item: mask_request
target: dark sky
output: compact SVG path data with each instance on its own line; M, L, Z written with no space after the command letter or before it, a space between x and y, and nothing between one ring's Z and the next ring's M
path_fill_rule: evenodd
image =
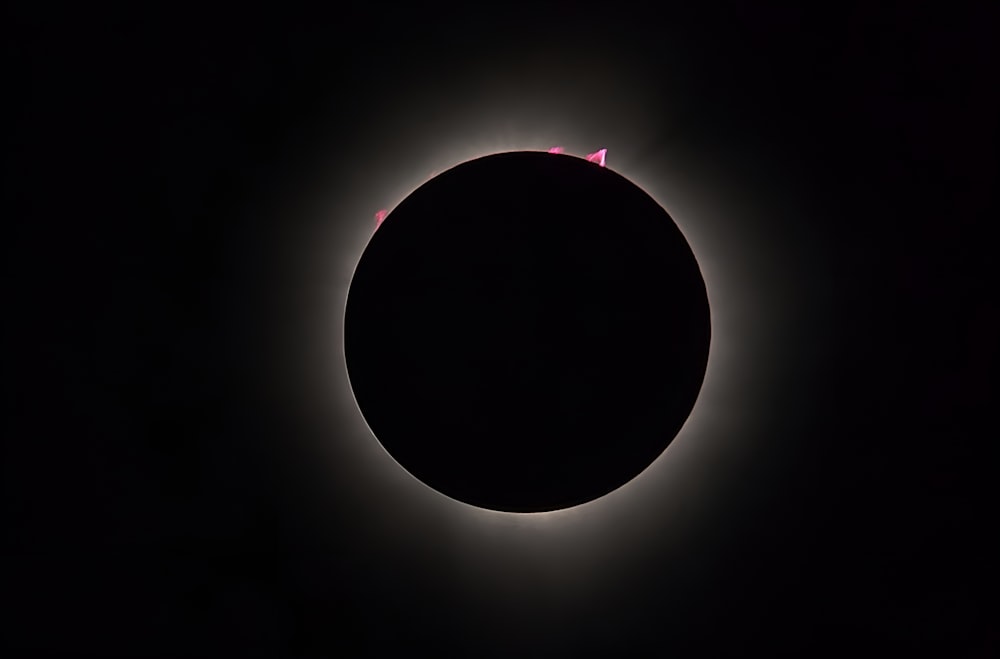
M887 653L985 657L1000 653L990 530L993 460L989 426L1000 315L986 271L995 249L983 229L996 214L997 122L995 16L958 2L932 10L863 2L806 7L769 3L689 3L638 10L623 5L401 9L364 3L319 11L236 8L185 10L160 2L95 12L88 7L12 3L5 7L4 336L2 635L13 656L474 656L722 656L769 652L814 656ZM623 504L546 525L455 512L352 443L358 432L335 403L327 413L306 372L332 368L320 354L316 274L357 256L351 216L329 217L328 241L315 242L317 207L360 210L361 224L390 201L369 197L428 175L405 165L438 137L447 150L479 108L516 127L531 120L493 101L497 90L555 99L541 106L580 108L571 139L616 150L605 125L627 126L633 162L694 196L686 210L724 211L699 239L721 260L702 267L747 285L727 301L743 315L727 336L729 395L710 410L730 438L685 471L684 486L646 482Z

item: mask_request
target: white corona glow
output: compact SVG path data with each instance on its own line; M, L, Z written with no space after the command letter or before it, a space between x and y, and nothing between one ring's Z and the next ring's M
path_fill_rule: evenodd
M295 176L294 194L283 195L273 221L276 254L275 319L279 318L272 393L294 419L294 435L318 480L303 481L316 492L308 500L319 528L332 519L330 552L336 552L343 538L357 538L360 546L384 548L390 574L405 574L429 593L452 592L469 604L508 620L557 622L583 612L588 602L620 596L622 583L640 583L651 563L663 564L699 555L706 542L705 526L721 519L753 519L742 514L753 495L774 444L772 421L786 411L788 388L804 384L788 348L817 326L799 310L808 308L809 278L826 274L801 260L802 244L785 233L809 222L810 202L798 206L792 167L753 145L724 139L696 100L698 91L683 74L683 58L655 70L619 51L593 52L568 43L565 48L519 44L513 57L461 65L429 90L426 75L393 86L391 101L372 108L369 120L352 126L348 143L337 117L304 140L326 160L308 162L308 177ZM388 454L369 429L353 397L344 354L344 315L353 272L373 232L373 203L389 211L438 172L496 152L545 151L559 144L569 153L586 154L600 143L612 152L611 168L645 191L668 212L695 254L709 297L712 337L704 381L692 413L665 451L637 477L605 496L571 508L539 513L513 513L485 510L449 498L414 478Z
M702 223L704 208L699 211L684 205L691 200L689 195L677 195L673 187L683 182L653 182L649 172L624 160L615 170L640 187L664 207L681 230L694 252L706 284L712 318L712 339L704 382L695 405L685 424L661 456L631 481L603 497L568 508L545 512L517 513L484 509L455 500L427 486L410 474L379 443L361 414L347 378L341 339L337 367L343 377L342 385L357 422L357 435L372 446L376 446L398 472L415 482L431 497L460 517L499 520L517 518L517 527L532 520L550 527L563 527L601 515L603 510L612 510L629 505L656 478L687 480L683 473L683 464L703 450L710 434L723 439L726 415L712 414L739 392L739 378L727 377L723 368L727 363L730 368L741 358L734 335L740 322L732 302L742 294L739 282L727 276L720 265L724 256L714 250L707 226ZM537 140L495 142L495 148L452 150L447 164L442 157L432 160L434 165L426 169L430 174L413 177L407 190L399 192L392 208L437 174L465 162L502 152L543 150L552 153L566 153L563 147L540 148ZM343 289L338 292L338 334L342 335L343 315L349 284L370 232L364 236L356 234L357 249L344 266L349 266L349 271L342 271ZM584 159L606 167L607 147L586 155ZM384 220L391 210L377 214ZM734 418L730 407L728 419ZM671 199L678 203L665 203Z
M395 543L429 552L428 527L452 539L437 547L486 580L526 561L570 588L584 571L606 573L623 558L606 554L615 547L637 551L666 526L672 538L683 538L693 510L712 506L743 458L754 450L756 421L770 402L759 397L776 370L771 355L777 354L785 304L764 264L775 262L771 245L753 233L754 219L769 212L768 199L725 167L732 154L713 144L694 140L684 131L663 132L671 120L670 108L642 95L645 86L629 78L628 71L594 65L581 68L581 84L551 85L552 75L532 82L533 69L492 76L476 74L484 87L458 97L429 94L420 89L398 90L395 102L408 112L382 116L357 137L358 148L352 154L331 146L330 177L318 177L314 203L301 211L310 217L295 238L292 288L310 300L303 308L324 308L328 315L317 324L314 310L303 320L309 336L289 340L306 381L297 404L316 422L316 451L357 476L339 480L337 498L365 502L358 523ZM706 285L711 315L712 338L703 386L687 421L663 454L631 481L603 497L569 508L541 513L514 513L486 510L446 497L409 474L377 441L358 408L347 374L343 338L345 304L355 268L372 234L371 201L384 202L387 213L436 174L467 161L502 152L562 150L585 154L597 141L614 151L614 170L641 188L668 212L692 248ZM607 90L596 109L588 90L597 83ZM563 552L568 545L577 548L572 561ZM614 543L608 541L609 525L613 525Z

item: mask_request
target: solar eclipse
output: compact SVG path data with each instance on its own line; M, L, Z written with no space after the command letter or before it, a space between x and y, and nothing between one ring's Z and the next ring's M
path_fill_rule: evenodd
M420 187L387 216L365 250L352 280L345 318L345 352L353 392L372 431L389 453L417 478L446 495L478 507L511 512L542 512L576 505L605 495L638 475L667 447L690 413L704 377L710 334L708 300L700 271L688 244L667 213L648 195L619 174L603 167L604 151L588 159L537 152L500 153L461 164Z

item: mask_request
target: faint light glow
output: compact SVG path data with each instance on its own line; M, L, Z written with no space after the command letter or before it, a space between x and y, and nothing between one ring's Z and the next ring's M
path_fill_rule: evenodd
M683 81L666 69L651 85L644 68L626 65L604 49L566 49L568 65L545 68L545 58L526 59L521 69L505 58L496 70L470 66L457 73L453 86L464 94L427 93L424 79L398 91L404 109L358 127L357 139L350 148L332 139L311 193L287 198L281 211L297 221L274 223L283 233L283 284L296 294L280 296L281 328L275 393L307 421L300 440L310 455L330 466L320 486L329 496L315 501L317 516L342 515L352 523L351 536L389 548L386 555L436 587L443 583L478 607L497 607L498 615L552 613L551 605L573 612L578 603L619 594L623 579L638 580L652 560L668 561L700 550L706 540L702 525L717 511L730 510L733 480L757 475L762 464L755 457L768 431L761 423L783 409L783 390L770 385L789 374L782 338L809 325L795 322L796 301L782 264L783 234L761 235L761 227L788 212L789 185L781 162L744 163L741 144L714 139L710 125L695 117ZM616 159L607 169L628 178L665 209L690 245L704 277L712 319L712 338L704 382L692 413L664 453L633 480L604 496L570 508L538 513L493 512L449 498L408 473L381 445L361 415L347 373L344 346L344 317L350 284L359 259L374 234L370 218L377 207L391 210L438 172L494 153L520 151L584 154L596 143L610 144ZM521 593L548 593L533 610ZM649 92L672 87L670 95Z
M597 163L599 166L604 167L606 166L606 157L607 149L603 148L595 152L588 154L585 159L590 162Z
M770 358L778 349L775 339L787 318L784 289L764 266L778 246L760 240L753 227L773 205L769 188L748 185L728 145L705 144L699 133L663 131L674 115L625 72L602 81L618 92L600 95L598 112L590 101L595 73L586 69L587 86L551 88L548 80L538 80L537 93L525 94L522 76L505 82L489 79L482 92L458 100L413 91L414 111L390 115L366 128L346 168L343 150L330 143L329 179L323 179L308 206L302 205L309 219L292 239L308 246L309 256L289 263L289 274L312 302L302 307L302 332L316 332L307 339L288 338L289 368L301 369L312 383L300 403L337 442L319 442L319 451L331 451L333 461L355 460L368 478L342 482L354 497L386 492L370 501L373 518L398 521L400 504L416 516L439 516L443 524L470 525L489 534L511 525L543 534L572 529L595 542L604 527L598 521L637 512L635 532L641 535L651 516L662 514L662 506L635 507L642 500L690 502L692 497L707 496L743 465L735 456L753 446L757 421L768 411L750 378L776 377L781 363ZM374 232L370 219L375 208L387 209L383 222L396 206L434 176L466 162L496 153L530 151L576 155L608 168L639 186L665 209L690 244L705 280L712 320L712 339L704 381L691 414L664 454L633 480L605 496L570 508L538 513L511 513L487 510L449 498L410 475L377 441L360 412L347 374L343 332L347 296L356 266ZM615 162L607 167L605 149L588 152L595 142L613 145ZM425 129L432 116L445 120L441 131ZM328 309L329 316L317 324L312 308ZM516 544L528 537L516 532L508 541Z
M386 488L406 487L411 504L419 500L433 506L444 504L444 515L488 525L515 518L518 525L536 519L547 528L563 528L622 508L654 491L678 492L694 486L686 473L722 447L734 452L742 443L732 439L740 435L735 419L752 420L754 409L733 397L744 389L738 374L748 372L749 354L734 337L741 333L746 342L749 311L766 305L764 298L749 296L747 286L732 275L739 256L753 252L727 252L716 237L723 227L733 230L732 218L748 214L747 207L732 210L722 207L688 171L672 165L665 173L641 158L638 137L625 134L613 147L619 155L615 171L645 191L663 207L685 236L697 258L706 285L712 317L712 339L705 376L695 407L665 453L675 457L671 460L659 458L628 483L602 497L569 508L533 513L492 511L449 498L408 473L379 443L361 414L346 372L343 339L343 315L350 283L360 256L373 233L369 224L353 223L359 233L335 229L339 257L330 261L334 268L329 295L337 301L331 329L336 339L335 397L345 405L344 413L354 420L351 450L365 450L366 459L394 464L397 469L379 473ZM533 151L578 157L606 168L607 147L589 153L578 138L567 146L549 146L565 142L553 132L506 135L476 123L438 145L420 143L402 158L386 153L383 158L400 163L397 180L389 177L366 195L380 197L386 214L376 213L375 220L380 224L400 202L435 176L465 162L499 153ZM340 211L326 211L347 218L364 208L352 202ZM692 154L686 164L702 162Z

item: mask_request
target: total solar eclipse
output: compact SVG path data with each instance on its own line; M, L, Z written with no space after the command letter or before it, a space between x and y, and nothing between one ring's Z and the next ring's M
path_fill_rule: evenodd
M579 157L540 152L514 152L491 155L461 164L424 183L392 210L371 238L358 263L347 296L344 343L348 375L358 407L375 437L398 463L421 482L452 498L481 508L514 512L540 512L570 507L601 497L635 478L665 450L690 415L705 376L712 330L706 287L691 247L666 211L643 190L614 171Z

